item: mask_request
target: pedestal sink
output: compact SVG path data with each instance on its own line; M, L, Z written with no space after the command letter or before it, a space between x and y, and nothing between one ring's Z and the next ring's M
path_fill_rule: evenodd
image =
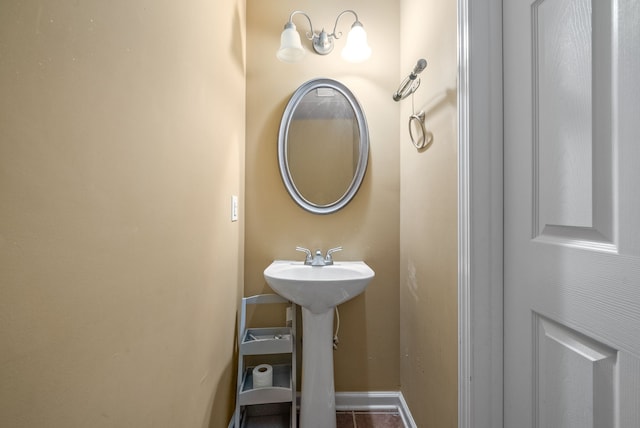
M264 276L268 284L275 292L302 307L304 347L302 354L302 387L300 417L300 426L304 428L335 428L336 424L333 367L333 313L335 306L345 302L362 293L376 273L364 262L338 262L325 266L309 266L301 262L280 260L274 262L264 270Z

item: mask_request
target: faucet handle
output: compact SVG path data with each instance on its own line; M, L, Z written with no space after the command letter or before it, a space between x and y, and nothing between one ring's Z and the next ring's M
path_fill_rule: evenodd
M332 262L332 254L339 251L342 251L342 246L341 246L334 248L330 249L327 251L325 260L328 262Z
M297 246L296 249L296 251L304 252L306 255L305 260L305 264L310 263L311 263L312 259L312 255L311 250L303 247Z

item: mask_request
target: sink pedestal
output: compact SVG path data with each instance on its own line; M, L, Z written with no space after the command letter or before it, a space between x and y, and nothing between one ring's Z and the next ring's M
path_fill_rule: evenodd
M333 319L335 307L362 293L376 274L365 262L338 262L320 267L306 265L302 262L276 260L265 269L264 276L270 287L280 295L302 307L304 340L302 352L302 385L300 423L301 428L336 428L335 399L333 361Z
M303 341L302 362L302 386L300 416L300 426L306 428L336 428L336 422L333 360L333 324L334 308L320 314L314 313L302 306Z

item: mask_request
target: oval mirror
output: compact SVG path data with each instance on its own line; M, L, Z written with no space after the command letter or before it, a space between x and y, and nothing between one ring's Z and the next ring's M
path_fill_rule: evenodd
M294 92L285 109L280 126L278 141L278 157L281 176L287 190L296 203L307 211L317 214L328 214L343 208L354 196L358 190L364 177L368 161L369 139L366 119L362 109L352 92L343 84L334 80L321 78L308 81L302 85Z

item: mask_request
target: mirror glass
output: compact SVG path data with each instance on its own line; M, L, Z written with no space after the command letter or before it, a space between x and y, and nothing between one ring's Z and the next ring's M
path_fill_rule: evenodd
M364 114L359 104L349 89L339 82L329 79L314 79L300 86L292 96L284 112L279 132L278 151L280 170L285 186L296 203L306 210L316 214L325 214L337 211L343 207L353 198L359 187L366 171L369 143L367 126Z

